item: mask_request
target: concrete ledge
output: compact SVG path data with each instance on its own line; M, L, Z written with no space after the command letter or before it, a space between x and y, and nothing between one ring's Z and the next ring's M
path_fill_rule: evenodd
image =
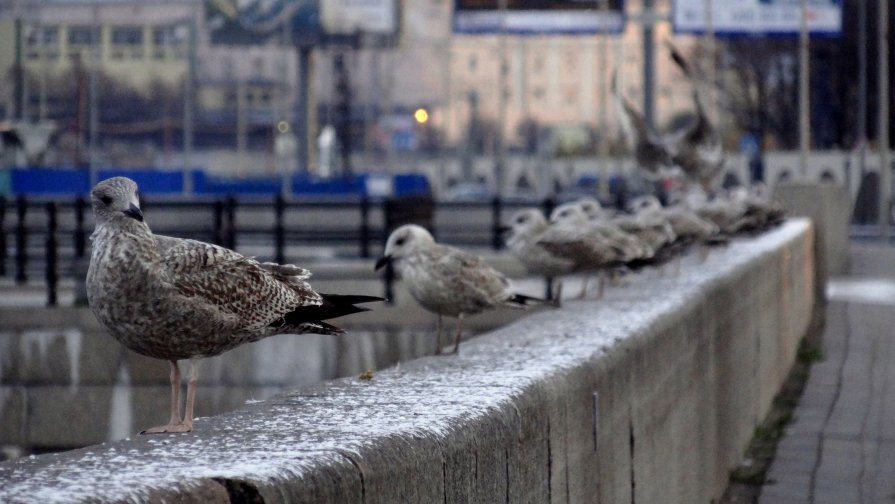
M808 217L814 220L816 237L815 244L815 253L820 283L824 284L827 276L843 275L849 271L849 228L852 212L852 206L848 191L844 186L831 184L785 182L776 185L774 197L784 204L790 215Z
M741 240L713 252L704 264L688 257L679 276L645 273L634 278L628 287L612 289L604 301L569 302L562 309L536 313L464 345L459 356L418 359L376 374L373 380L344 379L301 388L230 414L198 420L194 433L165 437L146 437L0 464L0 501L69 501L167 500L204 502L256 498L269 502L707 502L719 497L758 420L763 417L794 359L798 342L808 328L814 301L813 229L809 221L798 219L757 239Z

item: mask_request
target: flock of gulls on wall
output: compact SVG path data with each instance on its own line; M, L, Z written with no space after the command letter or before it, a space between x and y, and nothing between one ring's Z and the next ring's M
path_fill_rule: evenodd
M171 386L170 419L166 425L146 429L143 433L188 432L192 429L199 360L275 334L341 334L343 330L325 321L368 310L360 305L383 300L374 296L322 294L310 288L310 271L299 267L258 261L222 247L198 241L153 235L140 210L137 184L125 177L116 177L97 183L90 196L97 221L87 282L89 304L96 317L111 335L135 353L169 361ZM524 209L513 214L507 223L506 246L532 274L554 279L573 274L600 274L600 294L603 288L603 274L630 271L666 263L693 246L707 252L707 247L722 244L738 234L759 232L782 221L784 210L757 190L740 189L723 194L712 192L724 162L717 134L703 112L699 93L694 91L697 115L693 128L664 139L648 128L641 114L616 91L615 96L632 128L628 129L641 169L652 175L676 169L701 190L665 207L653 195L634 199L624 213L603 208L596 199L583 199L558 206L547 217L537 209ZM473 253L437 243L424 227L406 224L392 231L376 270L390 262L415 300L423 307L437 315L437 354L442 352L442 316L457 317L453 353L459 349L464 317L500 307L517 307L547 302L514 292L510 280ZM187 359L191 361L185 408L181 413L181 373L177 361ZM692 73L682 58L674 53L688 77ZM561 284L556 287L555 305L561 297ZM579 297L587 295L586 279Z

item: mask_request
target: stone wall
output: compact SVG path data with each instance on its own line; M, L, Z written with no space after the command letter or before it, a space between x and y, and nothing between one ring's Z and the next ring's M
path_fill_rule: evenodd
M457 357L424 357L375 374L372 380L348 378L300 388L228 414L198 420L193 434L143 437L57 454L32 457L0 464L0 501L164 499L189 502L260 498L267 502L709 502L719 497L735 464L794 361L799 340L807 330L815 299L813 229L808 220L796 219L760 237L736 241L699 262L694 254L684 260L680 273L648 271L632 277L627 286L610 289L602 301L568 301L561 309L540 311L465 344Z

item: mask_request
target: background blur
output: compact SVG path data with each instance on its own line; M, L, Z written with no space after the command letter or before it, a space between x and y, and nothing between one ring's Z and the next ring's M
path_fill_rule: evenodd
M728 168L740 178L767 178L759 165L763 154L796 149L799 141L798 0L610 0L413 0L165 0L149 3L127 0L3 0L0 7L0 119L26 139L22 148L5 141L1 165L94 170L103 168L198 169L217 176L346 178L365 173L423 173L437 196L463 199L480 193L544 197L580 183L586 174L623 171L630 166L608 85L616 71L621 92L641 107L648 121L664 132L686 124L692 113L691 85L669 59L666 43L671 41L700 68L709 85L709 114L719 127L731 157ZM810 31L810 148L844 154L831 175L846 184L844 166L855 166L848 153L877 138L877 4L850 0L806 1ZM0 180L0 191L10 192L8 176ZM183 189L189 193L194 182L187 177Z

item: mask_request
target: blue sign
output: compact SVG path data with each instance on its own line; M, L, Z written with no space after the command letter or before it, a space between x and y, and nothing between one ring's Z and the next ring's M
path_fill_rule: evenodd
M712 30L719 36L754 35L797 35L801 30L802 13L801 0L674 0L672 16L675 33L703 33L707 31L707 14L709 3L712 14ZM838 36L842 29L842 0L808 0L806 10L807 26L810 33L815 35Z

